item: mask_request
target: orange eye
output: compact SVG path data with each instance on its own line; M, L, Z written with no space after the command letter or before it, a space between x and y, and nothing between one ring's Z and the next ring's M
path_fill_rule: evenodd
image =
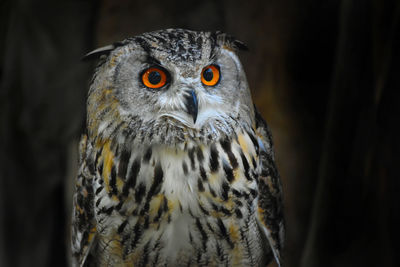
M166 84L167 80L167 76L164 70L161 69L156 67L151 67L144 71L142 75L142 81L145 86L149 88L157 89L160 88Z
M219 82L220 78L220 71L219 66L215 65L210 65L204 68L203 69L201 75L201 80L204 85L209 86L214 86Z

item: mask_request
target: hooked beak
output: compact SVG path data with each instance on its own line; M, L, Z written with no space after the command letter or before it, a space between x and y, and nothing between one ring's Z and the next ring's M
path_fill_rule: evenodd
M198 105L196 93L195 94L194 90L189 90L191 91L187 91L187 95L185 95L185 105L187 113L191 115L193 119L193 123L195 124L197 118L198 110Z

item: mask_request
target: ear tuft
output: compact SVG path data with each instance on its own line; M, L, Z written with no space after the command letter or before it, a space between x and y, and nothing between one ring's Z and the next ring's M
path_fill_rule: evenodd
M248 51L249 49L247 45L241 41L239 40L234 40L233 42L233 46L237 49L243 51Z
M238 51L238 50L243 51L248 51L248 48L246 44L232 36L227 34L220 31L218 31L215 33L217 37L217 43L222 46L228 46L228 47Z
M88 53L84 56L82 57L82 61L87 61L100 58L103 55L107 55L109 54L116 48L123 45L124 44L120 42L116 42L116 43L102 47L99 48L92 51Z

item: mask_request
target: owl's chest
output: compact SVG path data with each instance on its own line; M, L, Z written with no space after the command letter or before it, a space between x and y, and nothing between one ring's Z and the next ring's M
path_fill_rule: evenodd
M257 194L258 157L256 149L248 135L239 135L237 139L206 145L191 143L185 144L180 147L136 147L124 159L123 152L119 158L112 156L112 160L105 155L102 173L97 177L100 192L96 198L96 215L101 235L100 246L111 248L112 255L117 255L116 260L120 258L125 262L140 262L148 257L169 262L201 263L221 261L223 256L242 264L245 250L254 250L261 245L261 239L254 213ZM245 240L254 245L243 246ZM254 231L241 231L250 228ZM107 172L107 164L111 165Z

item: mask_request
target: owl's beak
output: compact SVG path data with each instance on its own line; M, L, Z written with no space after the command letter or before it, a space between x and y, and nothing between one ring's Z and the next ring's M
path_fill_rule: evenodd
M196 93L195 94L194 90L189 90L191 91L187 91L187 93L185 96L185 104L187 113L188 113L192 116L194 125L195 123L197 118L198 110L198 105Z

